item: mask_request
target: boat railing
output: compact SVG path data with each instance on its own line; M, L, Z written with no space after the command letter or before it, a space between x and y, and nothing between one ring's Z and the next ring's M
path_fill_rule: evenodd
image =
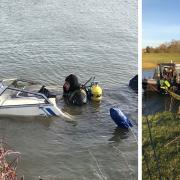
M6 87L3 92L1 92L0 96L2 96L5 92L6 91L8 90L17 91L19 96L20 92L23 93L34 95L36 97L41 97L39 98L44 99L46 104L50 104L53 105L45 95L41 93L29 91L28 90L20 89L12 87ZM30 97L32 96L27 96L27 98Z

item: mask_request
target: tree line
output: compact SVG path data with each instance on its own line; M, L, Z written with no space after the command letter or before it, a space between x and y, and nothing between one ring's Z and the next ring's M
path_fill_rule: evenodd
M180 53L180 40L172 40L172 41L168 43L164 43L159 46L154 48L154 47L147 46L145 49L143 49L144 54L145 53Z

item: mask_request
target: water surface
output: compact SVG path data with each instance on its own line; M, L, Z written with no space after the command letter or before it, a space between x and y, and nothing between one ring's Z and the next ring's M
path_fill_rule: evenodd
M91 102L81 108L68 107L60 100L59 106L74 116L76 123L69 123L60 118L55 118L51 119L45 118L0 118L0 136L5 138L8 144L16 150L22 152L21 161L18 166L18 173L25 176L26 180L38 179L38 175L45 179L84 179L107 179L111 180L128 179L137 179L137 144L131 131L126 131L117 128L111 119L109 113L110 106L119 106L126 115L131 118L134 125L132 130L137 138L137 114L138 110L137 105L137 94L127 86L130 78L137 74L137 1L125 0L121 1L95 0L88 1L76 0L48 0L44 1L24 0L2 0L0 6L0 79L16 77L20 77L26 79L37 80L48 86L53 85L55 90L62 94L61 87L66 76L72 73L76 74L82 83L86 81L91 75L96 77L103 89L103 99L100 105Z

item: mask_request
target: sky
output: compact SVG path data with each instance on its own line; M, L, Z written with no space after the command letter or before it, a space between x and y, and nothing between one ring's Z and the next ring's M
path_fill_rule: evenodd
M180 0L142 0L142 46L144 49L147 45L148 46L156 47L163 43L170 42L173 40L180 40Z

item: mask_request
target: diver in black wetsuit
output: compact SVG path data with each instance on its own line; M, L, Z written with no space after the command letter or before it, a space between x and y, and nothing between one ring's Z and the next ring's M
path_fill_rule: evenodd
M64 99L67 104L77 105L80 106L87 103L87 96L86 92L78 81L78 79L75 75L71 74L70 75L66 77L65 82L63 86L63 95Z

